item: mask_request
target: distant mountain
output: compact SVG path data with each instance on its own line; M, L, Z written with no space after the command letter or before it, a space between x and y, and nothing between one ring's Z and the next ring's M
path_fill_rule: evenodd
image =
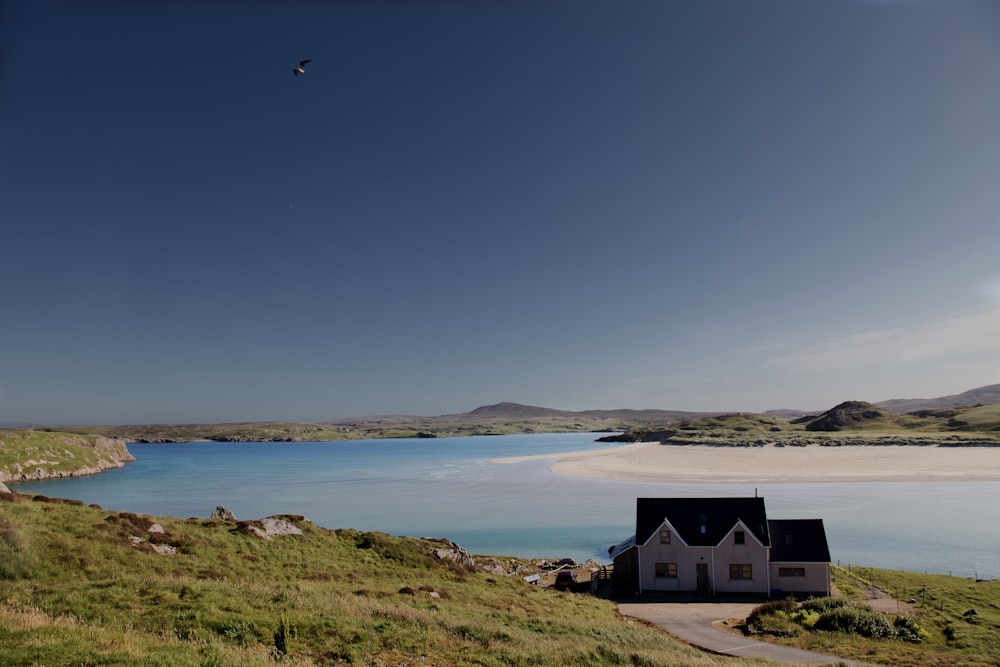
M1000 404L1000 384L993 384L969 390L963 393L935 398L915 399L893 399L877 403L878 406L896 413L907 413L922 410L937 410L961 406L991 405Z
M461 415L453 415L449 417L473 417L495 419L527 419L553 417L558 418L618 419L632 421L637 420L646 422L653 421L675 422L686 419L722 414L718 412L697 412L670 410L642 409L601 409L577 411L568 411L527 405L510 402L502 402L495 404L482 406Z
M474 416L490 418L518 419L555 416L566 416L573 413L564 411L509 402L501 402L494 404L479 407L465 414Z

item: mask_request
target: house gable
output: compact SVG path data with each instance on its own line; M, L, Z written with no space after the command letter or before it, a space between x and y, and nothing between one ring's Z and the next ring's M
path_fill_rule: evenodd
M646 546L652 542L654 543L659 540L661 531L666 530L670 532L671 538L671 543L677 545L682 546L686 548L691 546L670 522L668 518L664 518L660 524L653 530L649 534L646 539L641 542L635 539L637 546Z
M710 547L719 544L740 521L762 546L771 546L763 498L637 498L636 544L646 544L666 521L688 547Z
M769 545L764 544L752 530L740 519L738 519L736 524L724 535L717 546L720 546L729 540L730 536L733 536L735 541L735 535L738 531L742 531L744 535L744 540L753 540L760 548L765 548ZM746 544L751 543L747 541Z

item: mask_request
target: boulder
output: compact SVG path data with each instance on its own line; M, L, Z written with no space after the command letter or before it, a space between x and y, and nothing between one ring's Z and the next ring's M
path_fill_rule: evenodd
M457 544L449 540L437 538L423 538L443 545L434 551L436 557L442 560L450 560L455 562L464 567L469 568L475 567L475 562L472 556L468 551Z
M236 521L236 517L233 512L224 506L218 505L210 518L214 520Z
M147 530L148 533L157 533L161 534L165 533L165 529L159 523L154 523L148 527Z
M274 536L293 535L302 535L303 531L288 521L275 517L268 517L261 520L264 532L268 535Z

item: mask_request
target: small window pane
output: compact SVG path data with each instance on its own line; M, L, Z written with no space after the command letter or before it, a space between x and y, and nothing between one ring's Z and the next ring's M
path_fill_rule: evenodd
M668 530L660 530L660 544L671 544L671 532Z

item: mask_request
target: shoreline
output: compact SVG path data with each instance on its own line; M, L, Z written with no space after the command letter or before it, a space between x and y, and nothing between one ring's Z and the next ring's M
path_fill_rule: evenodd
M945 447L926 445L759 446L749 447L706 445L680 445L653 442L632 444L600 450L489 459L494 463L507 464L535 460L551 460L549 471L560 476L632 482L754 483L914 482L1000 481L1000 447Z

